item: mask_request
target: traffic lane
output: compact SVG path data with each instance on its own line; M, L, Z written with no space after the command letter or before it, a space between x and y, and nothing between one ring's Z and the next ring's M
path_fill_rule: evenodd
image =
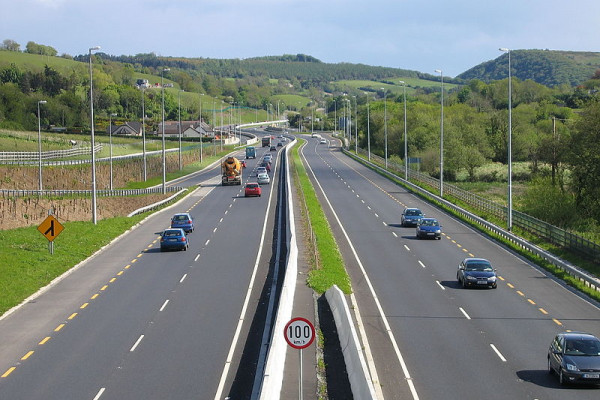
M89 299L90 295L115 276L125 266L134 265L143 254L145 244L149 244L156 239L156 235L169 225L171 210L176 209L177 205L158 212L145 220L122 237L103 249L100 253L71 270L57 282L45 288L43 292L11 314L0 321L0 335L3 339L0 343L0 369L3 373L24 355L36 347L38 342L50 332L74 310ZM201 188L192 194L193 199L187 199L182 202L194 202L210 189ZM63 234L69 234L67 229Z
M220 368L225 363L253 269L257 253L259 235L253 234L253 225L262 227L260 219L266 200L262 199L239 199L224 221L228 229L219 229L201 253L197 263L186 272L185 278L169 296L169 302L143 333L143 340L119 370L105 384L104 399L167 398L171 399L212 398L215 394L221 373Z
M453 273L456 273L454 272L456 271L452 270ZM461 257L462 257L462 256L461 255Z
M443 296L442 291L436 292L436 285L429 272L424 269L416 262L411 262L411 256L399 244L399 239L391 234L388 228L373 215L369 215L354 207L355 201L344 201L349 197L344 195L339 198L331 194L330 202L335 205L341 219L346 221L346 230L353 239L354 246L359 254L380 299L397 337L401 352L407 351L404 356L419 393L432 372L440 387L456 384L456 377L452 374L438 375L435 371L451 370L462 363L462 353L456 356L445 347L453 348L454 342L434 343L429 337L419 334L418 330L425 329L431 332L443 332L447 335L447 320L460 320L464 319L457 307L452 306ZM384 371L379 377L383 384L383 388L386 398L401 398L404 394L398 394L398 385L386 384L390 361L384 346L380 346L382 339L370 340L379 360L387 360L378 363L378 371ZM453 327L455 334L468 337L477 334L465 326ZM362 292L361 283L365 281L360 274L354 275L351 271L354 288L357 293ZM489 354L489 343L478 345L485 360L494 360L493 354ZM476 374L482 366L470 363L462 368L463 373ZM477 394L477 390L470 388L465 391L457 390L457 398ZM406 336L404 325L414 327L416 337ZM367 325L377 326L376 330L381 329L369 316L364 316ZM432 363L426 361L436 359L436 354L445 354L445 359ZM498 371L490 370L489 377L498 377ZM397 373L391 373L389 379L397 382ZM415 365L419 366L416 371L423 371L422 376L413 371ZM486 394L485 388L481 390L480 395ZM411 351L413 346L420 351L415 352ZM344 213L352 216L346 219ZM404 343L411 343L405 349Z
M189 253L191 258L191 253L189 252L182 252L180 253L168 253L160 254L161 256L163 255L165 256L170 255L174 256L175 255L181 256L180 257ZM146 265L146 268L144 268L146 274L148 274L149 267L148 269ZM159 263L161 266L165 264L165 262L163 261ZM142 287L147 288L148 285L145 285ZM131 291L131 293L135 293L135 291ZM138 263L137 265L139 266L140 264ZM172 262L172 258L171 256L171 260ZM161 280L159 281L163 281L165 280ZM123 302L124 304L127 302ZM100 290L103 291L103 289ZM143 313L140 314L143 315ZM65 318L64 315L63 318Z
M424 203L416 196L402 190L396 190L393 194L400 204L404 206L416 206L422 209L426 215L437 218L443 226L444 237L464 253L455 259L456 266L464 257L475 256L487 258L498 268L500 276L506 279L499 282L508 286L531 304L538 305L538 309L545 315L555 315L556 318L566 320L578 320L582 323L578 328L595 333L598 328L598 308L596 303L584 301L571 293L539 270L520 258L514 256L498 246L495 242L483 236L432 206ZM398 234L409 240L414 237L414 228L398 228ZM439 265L446 265L452 261L448 260ZM561 308L555 313L550 312L556 308ZM342 163L347 164L346 160L341 159ZM385 182L381 186L385 191ZM379 200L372 203L380 204ZM421 246L419 242L414 246ZM429 247L429 243L422 245ZM353 185L358 188L358 183Z

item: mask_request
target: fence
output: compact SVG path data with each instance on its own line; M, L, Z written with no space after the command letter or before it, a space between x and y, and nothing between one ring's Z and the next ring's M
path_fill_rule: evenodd
M0 163L26 163L39 162L40 152L0 152ZM92 152L90 147L78 147L76 148L60 150L45 151L41 152L41 156L42 160L65 158L84 155L88 155ZM102 150L102 144L98 144L94 146L95 154Z
M565 248L590 258L595 262L600 262L600 245L577 235L521 212L513 210L513 225L544 239L555 245ZM452 196L460 200L481 212L489 214L503 220L507 220L508 210L506 206L494 202L450 184L444 183L444 193ZM409 180L413 180L418 181L439 189L440 185L439 180L428 175L409 168L408 173ZM393 171L399 173L404 172L404 165L399 165L388 160L388 168ZM379 165L384 165L385 160L377 155L371 154L371 159L374 159ZM368 154L363 149L359 149L359 153L364 155Z
M19 190L4 190L0 190L0 196L5 197L30 197L34 196L47 197L72 197L79 196L92 197L92 190ZM156 187L140 189L99 190L96 191L96 195L100 197L122 197L151 194L162 193L162 189L161 185ZM185 188L178 186L166 186L166 192L177 192Z

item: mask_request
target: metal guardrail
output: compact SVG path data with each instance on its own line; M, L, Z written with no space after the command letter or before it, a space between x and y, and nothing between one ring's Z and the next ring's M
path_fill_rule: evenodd
M414 192L433 198L438 202L451 209L465 218L478 224L493 232L501 237L514 243L520 247L538 256L582 282L588 287L596 291L600 291L600 280L572 264L561 259L539 247L534 245L504 229L497 226L472 213L465 210L442 198L437 196L393 173L389 170L390 164L388 160L388 170L368 161L358 157L354 154L346 149L341 149L345 154L354 158L360 162L368 165L383 174L391 177L402 182L406 185ZM371 154L372 159L375 157L384 160ZM436 181L438 179L427 177ZM445 191L448 186L444 185ZM414 176L409 174L409 178ZM437 187L440 187L438 181ZM516 222L513 218L513 224ZM486 202L490 201L484 199Z

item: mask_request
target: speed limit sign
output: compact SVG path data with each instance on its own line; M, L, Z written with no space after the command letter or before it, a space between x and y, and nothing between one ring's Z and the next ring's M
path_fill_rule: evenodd
M285 327L284 333L287 343L292 347L296 349L303 349L311 345L315 337L315 329L313 324L305 318L297 317L289 321Z

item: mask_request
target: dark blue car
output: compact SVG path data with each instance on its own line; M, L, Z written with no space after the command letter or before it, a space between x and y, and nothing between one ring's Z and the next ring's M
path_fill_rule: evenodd
M172 217L171 222L171 228L179 228L183 229L186 233L194 231L194 221L192 216L188 213L177 213Z
M163 231L160 241L160 251L171 250L187 250L189 246L189 241L184 230L180 228L170 228Z
M416 236L418 239L425 238L441 239L441 227L439 223L436 219L432 218L422 218L416 228Z
M496 271L488 260L481 258L467 258L462 261L458 267L457 275L457 279L463 288L470 287L482 287L497 288L497 276Z
M403 227L410 226L417 226L420 221L424 216L421 210L417 208L406 208L403 212L401 216L401 224Z

